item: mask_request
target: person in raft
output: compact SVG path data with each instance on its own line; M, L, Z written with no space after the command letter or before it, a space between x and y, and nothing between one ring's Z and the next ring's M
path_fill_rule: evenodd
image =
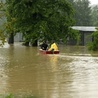
M55 42L53 42L48 50L49 51L58 51L58 47Z
M45 40L40 46L42 50L47 50L48 46L47 42Z

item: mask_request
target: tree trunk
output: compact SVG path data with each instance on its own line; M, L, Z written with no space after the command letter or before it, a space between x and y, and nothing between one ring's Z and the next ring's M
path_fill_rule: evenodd
M35 47L37 46L37 40L31 45Z
M14 37L13 33L11 33L9 39L8 40L8 44L14 44Z
M29 46L29 42L24 42L23 45L25 46Z

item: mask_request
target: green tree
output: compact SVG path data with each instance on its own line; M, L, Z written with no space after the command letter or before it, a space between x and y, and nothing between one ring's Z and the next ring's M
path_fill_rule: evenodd
M92 25L91 22L91 9L89 0L74 0L74 6L73 4L75 11L75 17L76 25L81 26L91 26Z
M89 50L98 51L98 28L96 28L96 31L92 33L93 41L92 43L89 43L88 48Z
M13 27L15 27L17 32L21 32L23 35L25 39L26 44L27 43L31 41L32 41L33 44L36 40L41 39L52 41L51 40L59 41L59 39L63 39L63 41L66 41L69 36L71 37L75 37L72 35L76 35L76 33L73 33L70 27L71 26L74 24L73 17L73 9L70 3L65 0L8 0L6 1L7 5L7 10L10 16L8 17L15 19L15 24L14 22Z
M3 45L5 41L5 39L6 37L4 24L6 20L5 17L5 3L1 0L0 3L0 41L1 41L0 45Z
M74 0L68 0L68 2L71 2L69 3L74 4Z
M98 5L94 6L93 5L91 13L92 21L92 25L94 26L98 26Z
M13 34L14 29L13 26L15 19L14 19L10 17L9 16L9 14L7 12L6 8L7 8L5 0L0 0L0 41L3 43L0 43L2 46L5 42L7 38L8 40L9 36L11 39L9 39L13 44L13 41L11 37ZM7 21L7 20L8 16L10 20L11 21ZM14 37L14 36L13 35L13 37Z

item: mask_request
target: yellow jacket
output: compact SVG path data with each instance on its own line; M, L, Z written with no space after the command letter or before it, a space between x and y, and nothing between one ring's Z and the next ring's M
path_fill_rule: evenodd
M53 43L49 49L47 50L51 51L53 48L55 52L56 51L58 50L57 44L56 46L56 43Z

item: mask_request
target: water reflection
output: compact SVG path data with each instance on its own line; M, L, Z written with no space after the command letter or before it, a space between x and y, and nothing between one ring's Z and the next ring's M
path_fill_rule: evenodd
M80 48L82 47L77 48L75 47L71 47L68 51L69 47L60 47L61 49L61 53L57 55L47 55L39 54L38 52L38 48L34 47L25 47L18 43L12 46L7 46L3 48L0 48L0 75L2 75L0 78L0 82L2 85L0 89L0 93L7 92L7 93L20 94L31 94L36 96L39 98L86 98L98 98L98 92L97 94L98 88L98 83L97 85L98 77L98 57L94 56L95 54L92 57L92 53L90 54L84 47Z
M51 55L49 56L50 64L49 64L51 67L52 72L54 72L58 71L58 64L57 66L58 62L58 55Z

